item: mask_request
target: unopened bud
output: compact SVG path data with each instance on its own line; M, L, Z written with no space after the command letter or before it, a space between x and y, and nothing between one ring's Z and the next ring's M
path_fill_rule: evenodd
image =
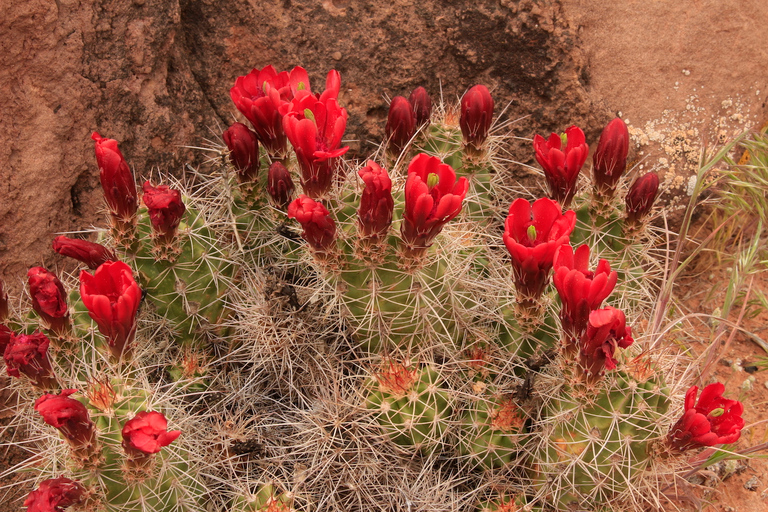
M470 145L477 149L484 143L488 135L492 122L493 117L494 103L490 93L487 87L483 85L475 85L464 94L461 101L461 105L460 126L465 144Z
M230 160L234 167L237 173L238 182L243 183L248 183L256 181L258 174L260 164L259 157L259 148L257 135L246 126L238 122L229 127L223 134L223 138L230 152Z
M143 201L147 207L154 234L167 243L173 242L178 227L185 212L186 208L182 201L180 191L172 189L165 185L160 185L157 187L153 187L148 180L143 184Z
M387 123L385 128L386 136L389 142L389 149L396 154L400 154L414 135L416 128L415 116L410 102L405 98L401 96L397 96L391 100Z
M649 172L635 181L630 188L625 199L627 219L627 223L635 224L642 220L651 210L657 195L660 183L658 175L652 172Z
M101 244L90 242L86 240L74 239L63 236L59 236L54 239L52 245L54 251L64 256L70 257L86 264L89 268L94 270L107 261L119 261L114 253L109 249Z
M627 158L629 146L629 134L625 122L619 118L615 118L603 130L596 150L593 156L593 170L594 184L599 193L608 197L612 197L619 179L626 169Z
M430 121L432 106L432 101L428 93L425 88L420 86L413 90L408 99L414 113L416 126L420 126Z
M267 189L275 207L283 211L285 211L292 198L295 187L290 174L286 167L281 162L277 161L269 167L268 176Z

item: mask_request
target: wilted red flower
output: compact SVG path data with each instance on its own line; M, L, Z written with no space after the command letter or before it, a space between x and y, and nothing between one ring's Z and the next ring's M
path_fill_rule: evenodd
M304 231L302 236L316 252L324 253L330 250L334 247L336 239L336 228L335 223L328 210L320 203L302 194L289 205L288 212L288 217L296 219L301 225Z
M617 348L628 348L634 341L631 335L631 328L626 325L626 318L622 311L609 306L605 308L590 312L587 328L581 339L580 356L580 364L585 373L585 380L590 383L596 383L606 370L615 369L618 361L613 357Z
M48 324L49 328L58 335L63 335L69 328L69 315L66 294L62 283L54 274L42 267L33 267L28 272L28 283L34 311Z
M550 192L550 197L558 202L564 207L568 207L576 191L577 182L579 173L588 155L589 149L585 141L585 136L582 130L575 126L571 126L566 131L563 137L555 133L551 134L549 138L545 139L539 135L535 135L533 143L537 161L542 167Z
M91 242L86 240L69 238L65 236L57 236L53 241L53 250L59 254L75 259L86 264L89 268L94 270L104 262L118 260L113 251L100 244Z
M144 411L136 414L134 418L126 422L122 430L122 445L129 456L139 458L160 452L162 447L167 446L179 437L181 430L167 431L167 420L162 413L151 411Z
M653 172L649 172L635 181L630 188L625 199L627 219L628 224L637 224L650 212L657 195L660 183L658 175Z
M100 171L100 180L105 198L112 216L127 221L134 217L138 208L138 196L133 175L128 165L120 151L116 140L101 137L97 132L93 132L91 137L96 142L95 149L97 161Z
M599 261L594 272L589 270L589 246L582 245L574 252L570 245L564 244L555 252L553 282L558 292L562 305L560 316L565 338L565 346L566 352L575 352L576 345L587 328L590 311L597 309L611 293L617 281L617 271L611 271L609 262L603 258Z
M704 388L697 403L698 386L693 386L686 392L684 407L684 414L671 429L667 437L669 444L675 449L681 452L694 448L734 443L739 439L741 430L745 424L742 417L743 409L743 404L736 400L725 399L722 395L726 387L721 383L712 383Z
M238 77L230 92L231 98L238 109L251 123L259 139L272 157L278 159L284 158L287 154L286 136L282 124L283 113L279 110L283 104L292 100L297 91L302 90L310 91L309 77L304 69L296 66L290 73L284 71L279 73L270 65L260 70L255 68L245 76Z
M429 122L430 120L432 109L432 100L425 88L420 86L413 90L408 99L413 109L416 125L417 127Z
M388 119L385 129L386 137L388 141L388 146L392 153L396 154L400 154L414 135L416 130L416 124L413 109L409 101L404 96L397 96L392 99L389 108Z
M487 137L492 123L493 117L494 103L490 93L486 86L482 85L475 85L466 92L461 100L460 126L465 143L478 149L485 141Z
M358 211L358 230L361 237L381 237L385 236L392 222L394 203L392 195L392 182L386 170L370 159L366 166L359 170L358 174L365 184Z
M626 169L627 158L629 146L629 134L625 122L619 118L614 118L603 130L596 150L593 156L593 174L595 187L601 194L609 197L613 195L619 179Z
M171 189L166 185L152 186L148 180L143 184L143 202L147 207L154 233L165 241L169 243L173 241L179 224L187 208L182 201L180 191Z
M505 226L503 240L512 258L513 274L517 291L521 299L538 299L548 283L550 270L553 265L555 253L560 246L568 243L570 235L575 226L576 218L575 213L570 210L563 213L558 203L548 198L537 199L532 206L527 200L519 198L511 204Z
M223 132L223 139L230 152L230 160L235 168L237 175L238 183L251 183L257 180L260 165L259 154L259 148L257 135L242 123L236 122Z
M8 343L3 352L3 358L6 364L7 372L9 376L20 378L21 374L25 375L36 388L52 389L56 387L57 383L47 354L50 341L45 334L37 331L30 335L22 334L11 336Z
M124 352L129 354L136 329L136 316L141 299L142 291L134 279L131 268L123 262L105 262L92 275L85 271L80 272L80 290L82 301L88 311L90 316L97 324L100 332L106 337L113 355L119 359Z
M435 238L447 223L459 214L469 186L467 179L463 176L457 180L453 169L438 158L421 153L410 162L405 187L405 207L401 229L401 237L410 250L422 250L430 246Z
M330 190L336 165L336 159L348 151L349 146L339 148L346 127L347 111L339 106L335 97L323 96L319 100L309 92L303 90L297 92L283 119L284 130L294 149L302 174L302 186L305 194L314 198L319 198Z
M65 477L60 477L43 481L36 490L31 491L23 504L27 508L27 512L62 512L69 507L80 505L86 500L86 490L82 485L77 482Z
M267 190L275 206L281 210L285 210L290 202L295 188L290 173L281 162L277 161L272 163L268 171Z
M0 353L4 353L6 347L10 341L11 337L15 334L10 328L3 324L0 324Z
M45 394L35 402L34 408L48 425L58 429L69 443L73 450L81 455L88 456L95 448L95 436L94 425L91 420L87 409L83 403L68 397L78 391L74 389L61 390L60 395Z

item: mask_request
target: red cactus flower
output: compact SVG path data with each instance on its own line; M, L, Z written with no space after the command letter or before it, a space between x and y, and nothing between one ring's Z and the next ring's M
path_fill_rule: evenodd
M281 162L276 161L269 167L268 174L267 190L275 206L284 212L292 198L295 187L290 174L286 167Z
M605 308L590 312L586 331L581 339L580 358L580 365L583 370L586 381L590 383L596 383L606 370L615 369L618 362L614 357L617 348L628 348L634 341L631 335L631 328L626 325L626 318L622 311L609 306Z
M62 283L54 274L42 267L33 267L28 272L28 283L34 311L48 324L49 328L58 335L63 335L69 327L69 315L65 290Z
M82 485L77 482L65 477L48 479L40 483L37 489L31 491L23 504L27 508L27 512L63 512L70 507L75 507L84 503L87 495L86 490Z
M257 180L260 164L258 139L257 135L242 123L236 122L223 132L223 139L230 152L230 160L236 170L238 183L251 183Z
M388 146L391 152L395 154L400 154L409 142L415 133L416 129L415 115L412 107L409 101L405 97L397 96L392 99L389 108L388 119L385 129L386 137L388 141Z
M103 138L97 132L93 132L91 137L95 142L95 150L97 161L100 171L100 180L104 195L112 216L127 221L134 217L138 208L138 196L133 175L128 165L118 147L117 141L113 139Z
M170 444L180 436L181 430L167 431L167 420L163 414L153 411L136 413L134 418L126 422L122 430L122 445L129 457L140 458L160 452L161 448Z
M358 229L360 236L365 238L385 236L392 222L394 203L392 195L392 182L386 170L370 159L364 168L357 172L365 184L358 211Z
M100 332L106 337L113 355L119 359L124 352L129 354L136 329L136 317L142 293L140 288L134 279L131 268L123 262L105 262L92 275L85 271L80 272L80 291L83 303L88 310L90 316L97 324Z
M37 331L31 335L21 334L11 336L4 350L3 355L8 375L19 379L22 373L28 377L31 383L36 387L46 389L54 389L57 384L47 353L50 341L45 334Z
M284 130L294 149L302 174L302 186L305 194L314 198L318 198L330 191L336 166L336 159L348 151L348 146L340 148L347 121L347 111L339 106L335 97L321 96L322 100L318 99L308 91L298 91L289 106L283 120Z
M569 206L575 193L579 173L586 160L589 150L588 146L585 142L585 136L582 130L574 125L566 130L564 138L553 132L547 140L539 135L535 135L533 143L537 161L542 167L550 192L550 197L565 207Z
M75 259L86 264L89 268L94 270L103 263L118 260L113 251L102 245L85 240L69 238L65 236L58 236L53 241L53 250L59 254Z
M619 118L614 118L603 130L596 150L593 156L593 176L596 189L602 194L611 197L614 192L619 179L626 169L627 158L629 146L629 133L625 122Z
M184 203L182 201L180 191L172 189L165 185L160 185L157 187L153 187L148 180L143 184L143 202L147 207L154 233L168 243L173 241L179 224L186 210Z
M35 402L34 408L42 417L47 424L59 430L75 452L82 455L87 455L95 451L95 434L94 425L89 416L87 408L80 402L69 397L78 391L74 389L61 390L60 395L45 394Z
M486 86L482 85L475 85L466 92L461 100L460 126L465 144L478 148L484 143L488 135L492 122L493 117L494 103L490 93Z
M457 180L455 173L451 166L441 162L439 158L420 153L410 162L405 187L405 208L401 230L402 239L409 249L423 250L431 245L434 239L442 230L445 225L459 214L469 186L467 179L463 176Z
M570 235L575 226L576 218L575 213L570 210L562 213L558 203L548 198L537 199L532 206L527 200L519 198L511 204L505 226L503 240L512 258L513 274L517 291L522 300L537 300L547 286L556 251L561 246L568 243Z
M259 139L272 157L278 159L284 158L287 154L286 136L283 127L282 119L283 115L279 110L283 103L290 102L298 90L310 90L309 78L305 70L300 67L296 67L290 72L277 72L273 66L269 65L262 69L254 69L245 76L238 77L230 92L231 98L238 109L251 123Z
M0 324L0 353L4 353L5 349L10 342L12 336L16 335L10 328L3 324Z
M684 414L671 429L667 437L670 446L680 452L695 448L734 443L739 439L741 430L745 424L742 417L743 409L743 404L736 400L725 399L722 395L726 387L721 383L712 383L704 388L697 403L698 386L693 386L686 392L684 407Z
M565 339L565 348L567 353L574 352L577 344L587 327L590 312L600 307L602 303L611 293L617 281L617 271L611 271L609 262L603 258L599 261L594 272L588 270L589 260L589 246L582 245L574 252L570 245L565 244L559 247L555 254L553 282L559 294L562 304L560 316Z
M301 225L304 231L303 237L315 251L322 253L328 252L334 247L336 239L336 228L335 223L328 210L320 203L302 194L289 205L288 212L288 217L296 219Z
M625 199L627 219L628 224L637 224L650 212L659 190L659 176L655 173L649 172L635 181L630 188Z
M428 93L425 88L420 86L413 90L408 99L409 102L412 106L415 118L416 126L421 126L429 122L430 120L432 109L432 101Z

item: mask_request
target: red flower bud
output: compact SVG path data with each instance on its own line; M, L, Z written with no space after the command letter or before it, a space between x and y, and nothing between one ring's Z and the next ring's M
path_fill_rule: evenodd
M292 198L295 187L290 174L286 167L281 162L277 161L270 166L268 173L268 179L267 188L274 205L284 212Z
M615 118L603 130L596 150L593 156L593 173L595 186L600 193L609 197L613 195L619 179L626 169L627 158L629 146L629 134L625 122L619 118Z
M736 400L725 399L722 395L726 387L721 383L714 383L705 387L697 403L698 386L693 386L686 392L684 407L684 414L671 429L667 437L670 446L680 452L695 448L734 443L739 439L741 430L745 424L742 417L743 409L743 404Z
M86 489L79 483L64 477L44 480L36 490L31 491L23 504L27 508L27 512L63 512L70 507L82 505L86 499Z
M568 207L576 191L577 182L579 173L588 155L589 149L585 141L585 136L582 130L576 126L572 126L565 131L566 142L563 149L563 140L560 135L553 133L546 139L539 135L535 136L533 142L537 161L542 167L550 192L550 197L559 203L564 207Z
M163 414L152 411L148 412L144 411L136 414L134 418L126 422L122 430L122 446L130 458L143 458L161 451L161 448L170 444L180 436L181 430L167 431L167 420Z
M134 217L138 208L138 196L133 175L118 147L117 141L113 139L102 138L97 132L93 132L92 139L96 142L95 149L97 161L100 171L100 179L104 195L112 216L127 221Z
M488 135L493 119L494 102L487 87L483 85L475 85L466 92L461 100L461 105L460 126L465 144L478 148L484 143Z
M321 96L324 100L319 100L308 91L301 90L296 93L283 119L284 130L294 149L302 174L302 186L305 194L316 199L327 193L331 187L336 166L336 159L348 151L348 146L340 148L347 121L347 110L338 106L336 98Z
M611 271L609 262L604 259L600 259L594 272L588 270L589 260L589 246L582 245L574 252L570 245L565 244L559 247L555 254L553 282L558 292L562 305L560 316L565 339L566 352L574 352L582 334L586 331L590 312L600 307L602 303L611 293L617 281L617 271Z
M627 222L631 224L635 224L641 221L651 210L659 190L659 179L657 173L649 172L635 181L630 188L625 199L626 206Z
M53 250L59 254L73 258L85 264L91 269L95 269L103 263L109 261L117 261L117 258L111 250L101 244L90 242L85 240L69 238L65 236L58 236L53 241Z
M237 173L238 183L251 183L257 180L260 165L258 140L257 135L242 123L236 122L223 132L223 138L230 152L230 159Z
M558 203L548 198L537 199L532 206L527 200L519 198L511 204L505 226L503 240L512 258L513 274L519 299L538 299L546 288L556 252L559 247L568 243L570 235L575 226L576 214L570 210L563 214Z
M60 336L66 332L69 326L69 315L65 291L62 283L54 274L42 267L33 267L28 272L28 284L33 308L50 329Z
M420 86L413 90L408 100L413 109L416 125L417 127L429 122L430 120L432 109L432 102L430 97L425 88Z
M4 322L8 318L9 312L8 300L8 296L5 290L4 284L2 280L0 280L0 322Z
M78 392L74 389L61 390L60 395L45 394L35 402L34 408L42 417L45 423L59 430L76 453L83 456L92 455L96 446L96 441L94 425L90 419L88 411L84 404L68 396Z
M454 170L447 164L441 162L439 158L420 153L410 162L405 187L405 209L401 226L401 237L409 249L422 250L430 246L435 238L447 223L459 214L469 186L467 179L463 176L457 180Z
M364 168L357 172L365 184L358 211L358 228L360 236L364 238L374 237L378 238L385 236L392 222L394 203L391 190L392 182L386 170L370 159Z
M322 253L328 252L334 247L336 239L336 228L335 223L328 210L320 203L302 194L289 205L288 210L288 218L294 218L300 223L304 231L303 237L315 251Z
M28 377L30 381L35 387L47 389L54 389L57 385L51 365L47 354L50 341L45 335L37 331L30 335L20 334L11 336L9 342L4 350L3 358L5 361L8 375L19 379L22 373Z
M385 129L386 137L388 141L388 146L391 152L395 154L400 154L409 142L415 133L416 129L415 118L411 104L407 99L401 96L397 96L392 99L390 104L387 123Z
M154 188L148 180L143 186L143 202L147 207L154 233L168 243L173 241L179 224L186 210L186 208L182 201L180 191L172 189L165 185L160 185Z
M96 322L100 332L106 337L113 355L118 359L125 353L130 351L136 328L136 316L141 299L141 290L133 277L131 268L123 262L105 262L92 275L85 271L80 272L80 290L82 301L88 311L91 318Z
M586 331L581 339L580 358L580 366L584 370L586 382L596 383L606 370L614 369L618 363L614 356L617 348L628 348L634 341L631 335L631 328L626 326L625 313L610 306L606 308L593 311L589 314L589 319Z

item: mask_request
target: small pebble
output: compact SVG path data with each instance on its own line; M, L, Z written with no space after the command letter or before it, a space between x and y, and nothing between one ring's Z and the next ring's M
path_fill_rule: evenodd
M744 371L750 374L752 374L758 371L758 367L754 365L746 365L748 366L743 366Z
M341 60L342 56L341 52L337 51L332 54L332 58L337 61Z
M758 480L757 476L752 476L748 481L744 483L743 487L747 490L749 491L756 492L758 488L759 484L759 480Z

